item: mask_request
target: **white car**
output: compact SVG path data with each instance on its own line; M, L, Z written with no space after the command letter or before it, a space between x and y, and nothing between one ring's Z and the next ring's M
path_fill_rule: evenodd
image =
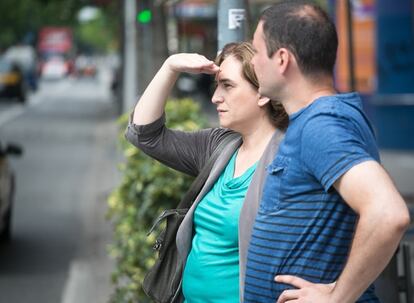
M44 64L41 71L41 75L43 79L60 79L65 77L69 73L69 69L66 63L62 58L58 57L53 57L44 63Z

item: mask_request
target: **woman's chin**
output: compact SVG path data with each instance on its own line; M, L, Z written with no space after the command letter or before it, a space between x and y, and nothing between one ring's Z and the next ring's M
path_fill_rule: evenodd
M228 122L224 121L221 119L219 119L219 123L220 127L225 128L230 128L230 124Z
M237 127L234 126L236 125L229 123L219 123L220 127L223 128L229 129L236 132L239 132Z

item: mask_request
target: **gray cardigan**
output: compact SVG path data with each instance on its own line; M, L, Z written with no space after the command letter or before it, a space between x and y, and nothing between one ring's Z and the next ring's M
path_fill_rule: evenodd
M165 114L157 120L147 125L135 125L130 121L125 134L128 141L150 156L170 167L195 177L202 168L214 150L223 138L225 133L232 130L220 128L213 128L192 132L186 132L169 129L165 127ZM247 252L253 225L257 212L266 175L265 170L267 166L273 159L283 135L282 131L276 131L260 159L246 194L239 220L239 252L240 302L243 302L244 281ZM242 144L241 139L226 146L216 161L207 180L179 228L176 241L180 257L184 265L191 247L193 232L193 214L197 205L213 186L235 151Z

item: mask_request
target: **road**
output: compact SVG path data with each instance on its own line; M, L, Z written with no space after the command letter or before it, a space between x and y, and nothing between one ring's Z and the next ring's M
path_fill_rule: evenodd
M1 102L0 111L0 138L3 143L7 141L19 143L25 148L23 157L11 161L16 172L16 194L13 215L13 238L11 243L0 245L0 302L21 303L57 303L107 302L111 289L109 278L114 266L107 256L107 246L111 240L111 224L105 220L106 198L116 185L120 177L116 167L120 156L116 147L117 133L115 105L110 94L107 74L103 73L96 79L67 79L50 82L42 82L39 91L32 95L25 106L9 102Z

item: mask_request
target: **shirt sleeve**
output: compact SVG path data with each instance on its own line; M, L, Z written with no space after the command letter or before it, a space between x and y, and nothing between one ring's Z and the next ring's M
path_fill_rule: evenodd
M170 129L165 126L165 113L160 118L146 125L137 125L132 122L132 115L131 115L125 134L126 139L149 156L174 169L193 176L197 175L228 130L217 128L212 128L189 132Z
M370 155L362 139L357 130L349 119L329 114L320 114L311 118L304 126L301 137L301 158L306 168L322 185L327 192L337 180L345 173L354 166L360 163L371 160L376 161L372 155Z

